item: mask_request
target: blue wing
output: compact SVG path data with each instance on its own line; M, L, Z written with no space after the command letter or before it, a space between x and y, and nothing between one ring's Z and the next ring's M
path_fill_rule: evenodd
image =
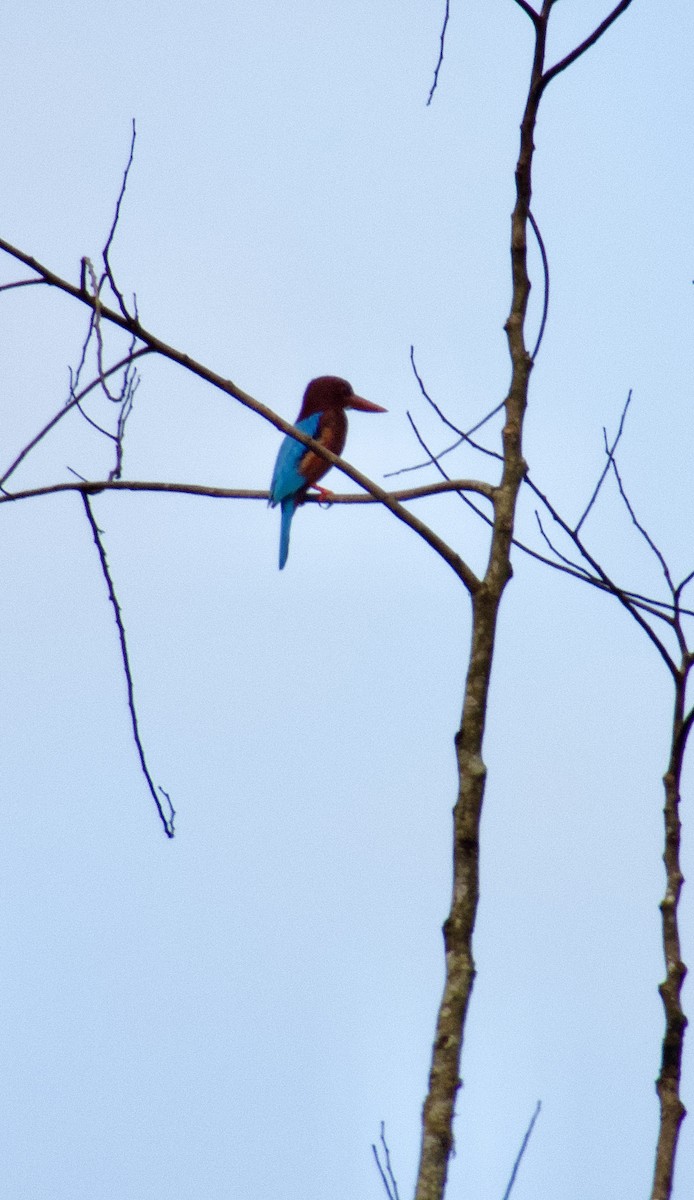
M306 480L300 472L299 465L306 451L306 447L287 434L281 445L275 465L270 488L270 504L274 506L283 500L295 495L306 485ZM316 413L296 423L296 428L312 437L316 437L320 420L320 414Z
M299 468L307 448L288 434L282 443L277 457L270 488L270 504L274 506L281 502L282 511L279 562L280 570L284 567L288 554L291 523L296 507L296 496L306 485L306 480ZM297 422L295 427L314 438L319 430L320 414L314 414L309 417Z

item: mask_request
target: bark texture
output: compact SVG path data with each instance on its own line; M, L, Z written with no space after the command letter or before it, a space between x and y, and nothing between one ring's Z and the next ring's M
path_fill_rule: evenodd
M674 1170L679 1131L686 1112L680 1097L681 1068L687 1019L682 1009L681 996L686 970L681 958L678 918L678 906L683 880L680 864L680 784L687 735L691 726L691 713L684 720L687 663L675 678L676 689L672 747L669 765L663 781L665 794L664 817L665 846L663 857L666 874L665 894L660 904L666 976L659 989L665 1012L665 1029L662 1046L661 1066L656 1085L660 1108L660 1117L651 1200L671 1200Z
M521 446L532 359L526 348L525 331L530 284L527 267L527 233L530 216L535 128L540 101L548 83L584 53L628 6L631 0L623 0L580 46L545 72L546 35L554 0L544 0L539 13L525 0L516 0L533 24L535 43L529 86L521 127L520 149L515 172L516 198L511 221L512 302L505 326L511 361L511 381L505 404L502 477L493 494L493 523L488 564L482 580L465 581L472 600L472 632L460 726L455 739L458 773L458 792L453 815L453 881L451 907L443 928L445 951L445 981L436 1024L427 1096L423 1108L423 1130L415 1200L444 1200L449 1160L454 1146L453 1127L455 1099L461 1082L459 1075L465 1023L475 976L472 941L479 895L480 825L486 778L483 748L488 695L500 603L512 571L510 558L518 495L526 469Z

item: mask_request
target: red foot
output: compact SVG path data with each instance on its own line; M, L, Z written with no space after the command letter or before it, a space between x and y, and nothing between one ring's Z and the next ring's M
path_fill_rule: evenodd
M331 503L334 498L334 493L331 491L323 488L316 484L311 484L311 488L319 494L317 498L319 503Z

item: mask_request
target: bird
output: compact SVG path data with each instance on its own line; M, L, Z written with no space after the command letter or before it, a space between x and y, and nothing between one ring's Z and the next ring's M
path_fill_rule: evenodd
M302 407L294 424L299 430L315 439L336 455L341 454L345 444L348 425L345 410L349 408L365 412L380 413L388 410L357 395L348 381L336 376L320 376L310 381L304 393ZM287 561L291 524L297 506L304 502L309 487L314 487L330 468L331 464L288 434L281 444L275 465L270 488L270 507L281 504L281 524L279 558L279 570L283 569ZM325 496L330 494L322 488L316 489Z

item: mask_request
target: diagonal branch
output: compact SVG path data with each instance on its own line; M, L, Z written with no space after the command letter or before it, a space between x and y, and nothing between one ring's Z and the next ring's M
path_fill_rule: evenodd
M511 1176L506 1190L504 1194L503 1200L509 1200L521 1162L526 1150L536 1122L539 1116L541 1109L541 1101L538 1100L537 1104L526 1131L514 1163Z
M546 508L554 520L573 542L581 555L604 584L606 589L612 593L633 617L646 634L662 658L673 678L677 676L677 667L664 644L642 615L627 593L612 580L604 569L590 553L577 532L562 518L549 499L526 474L525 482Z
M603 483L609 471L613 457L622 435L626 416L632 397L632 392L630 388L621 416L617 433L611 447L607 446L606 434L603 429L606 445L607 461L590 498L575 528L575 533L579 533L597 498Z
M388 492L344 460L333 454L322 444L311 438L232 382L165 342L142 326L138 318L127 316L103 305L83 286L79 287L62 278L32 257L0 238L0 249L28 266L53 286L76 299L95 312L98 307L100 318L126 330L155 353L177 364L237 401L284 433L305 445L379 500L395 517L414 531L447 563L471 593L478 587L477 577L464 560L440 537L428 526L391 497Z
M571 65L599 40L611 26L626 10L633 0L621 0L615 8L592 33L577 47L544 73L540 82L542 92L553 79ZM522 0L516 0L519 4Z
M23 287L34 285L44 284L46 280L31 278L33 279L20 280L8 283L0 286L0 293L11 290Z
M515 2L528 16L536 27L537 28L539 20L539 15L526 0L515 0Z
M399 1200L399 1193L396 1179L393 1172L390 1157L389 1148L385 1136L385 1124L381 1121L380 1134L380 1140L383 1152L384 1164L382 1165L378 1149L376 1145L372 1144L372 1150L380 1176L384 1186L388 1200Z
M127 692L133 735L143 774L155 804L166 835L172 839L174 835L174 827L175 811L168 795L163 788L155 786L147 764L140 734L134 696L134 689L123 620L100 531L93 514L89 495L82 491L83 504L97 550L110 601L113 607L118 633ZM164 811L159 793L165 798L168 812Z
M625 490L621 476L614 457L610 454L609 466L611 466L617 482L620 494L633 524L647 544L656 558L663 572L666 581L674 597L676 590L666 559L653 539L638 518Z
M127 187L129 173L133 162L136 138L136 122L133 118L131 140L129 156L124 172L120 190L115 209L113 221L102 254L104 269L104 276L108 281L116 298L122 314L126 317L130 316L122 294L115 281L109 258L109 254L115 235L120 215L120 211Z
M541 321L535 345L530 358L535 361L543 339L549 308L549 289L550 283L549 264L545 246L538 224L531 210L528 209L528 218L536 238L542 261L544 282L543 309Z
M92 391L101 385L104 378L116 373L137 359L152 352L148 346L130 353L124 358L102 373L80 392L72 397L47 423L20 452L0 478L0 489L4 485L21 463L36 446L58 423L71 409L79 405L82 400Z
M443 63L446 33L450 12L450 0L446 0L444 18L440 35L440 45L438 58L432 83L426 104L430 106L437 87L439 75Z

